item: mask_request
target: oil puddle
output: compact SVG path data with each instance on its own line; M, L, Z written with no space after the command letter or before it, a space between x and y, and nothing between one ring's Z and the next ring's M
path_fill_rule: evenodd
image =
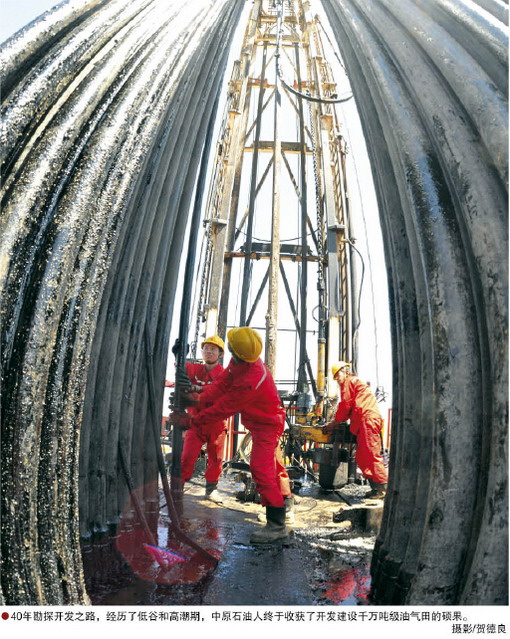
M332 581L314 584L323 591L321 597L324 602L333 605L368 605L368 595L370 590L371 580L367 567L361 568L345 567L339 571Z
M200 582L214 570L215 565L201 553L175 537L168 523L164 518L160 518L158 525L157 546L149 544L143 529L136 527L121 527L120 532L116 540L116 547L137 577L141 579L159 584L195 584ZM218 559L222 556L227 539L222 535L213 521L209 520L203 520L191 528L188 524L186 534L203 549Z

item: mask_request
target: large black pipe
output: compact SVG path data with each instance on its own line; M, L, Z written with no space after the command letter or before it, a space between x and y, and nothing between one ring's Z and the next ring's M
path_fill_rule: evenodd
M358 106L372 164L379 203L389 281L394 365L394 402L389 492L372 562L372 602L388 604L505 604L508 592L507 462L508 392L507 357L507 215L508 178L507 27L472 3L437 0L322 0L346 66Z
M133 479L140 488L146 511L154 521L158 511L157 468L152 438L146 358L152 361L158 388L156 402L161 406L174 295L189 209L207 128L215 113L215 100L242 3L231 0L211 0L187 3L169 0L86 0L78 10L75 3L60 6L7 41L0 50L2 66L2 192L0 298L2 376L1 499L2 517L1 602L20 605L88 602L82 563L82 542L114 534L127 498L118 456L118 441L124 443ZM153 337L154 353L144 353L145 330Z

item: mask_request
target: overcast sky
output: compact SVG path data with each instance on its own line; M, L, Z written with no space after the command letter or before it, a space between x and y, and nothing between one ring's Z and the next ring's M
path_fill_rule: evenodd
M0 42L4 41L18 30L52 7L60 3L59 0L0 0Z

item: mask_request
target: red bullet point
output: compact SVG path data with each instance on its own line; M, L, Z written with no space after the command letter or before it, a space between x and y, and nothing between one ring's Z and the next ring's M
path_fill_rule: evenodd
M1 614L3 620L7 620L9 618L9 614L7 612L3 612L2 615Z

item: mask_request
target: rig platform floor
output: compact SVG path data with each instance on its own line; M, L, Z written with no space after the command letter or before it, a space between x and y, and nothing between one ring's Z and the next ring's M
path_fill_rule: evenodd
M140 560L132 549L119 544L130 564L130 574L125 584L106 585L90 593L92 602L97 605L163 605L260 606L367 605L370 586L370 560L383 509L382 502L367 502L362 499L369 487L352 484L335 491L325 491L316 483L304 484L295 496L295 524L289 526L289 541L256 547L248 541L254 528L265 525L256 518L265 510L257 503L240 501L236 496L242 486L236 480L236 473L230 472L221 477L218 487L224 501L220 506L205 499L205 480L199 476L186 484L183 496L183 515L180 527L190 538L218 559L217 566L212 566L199 553L177 541L168 525L169 520L162 491L158 536L158 548L180 556L185 560L165 567L153 559Z

